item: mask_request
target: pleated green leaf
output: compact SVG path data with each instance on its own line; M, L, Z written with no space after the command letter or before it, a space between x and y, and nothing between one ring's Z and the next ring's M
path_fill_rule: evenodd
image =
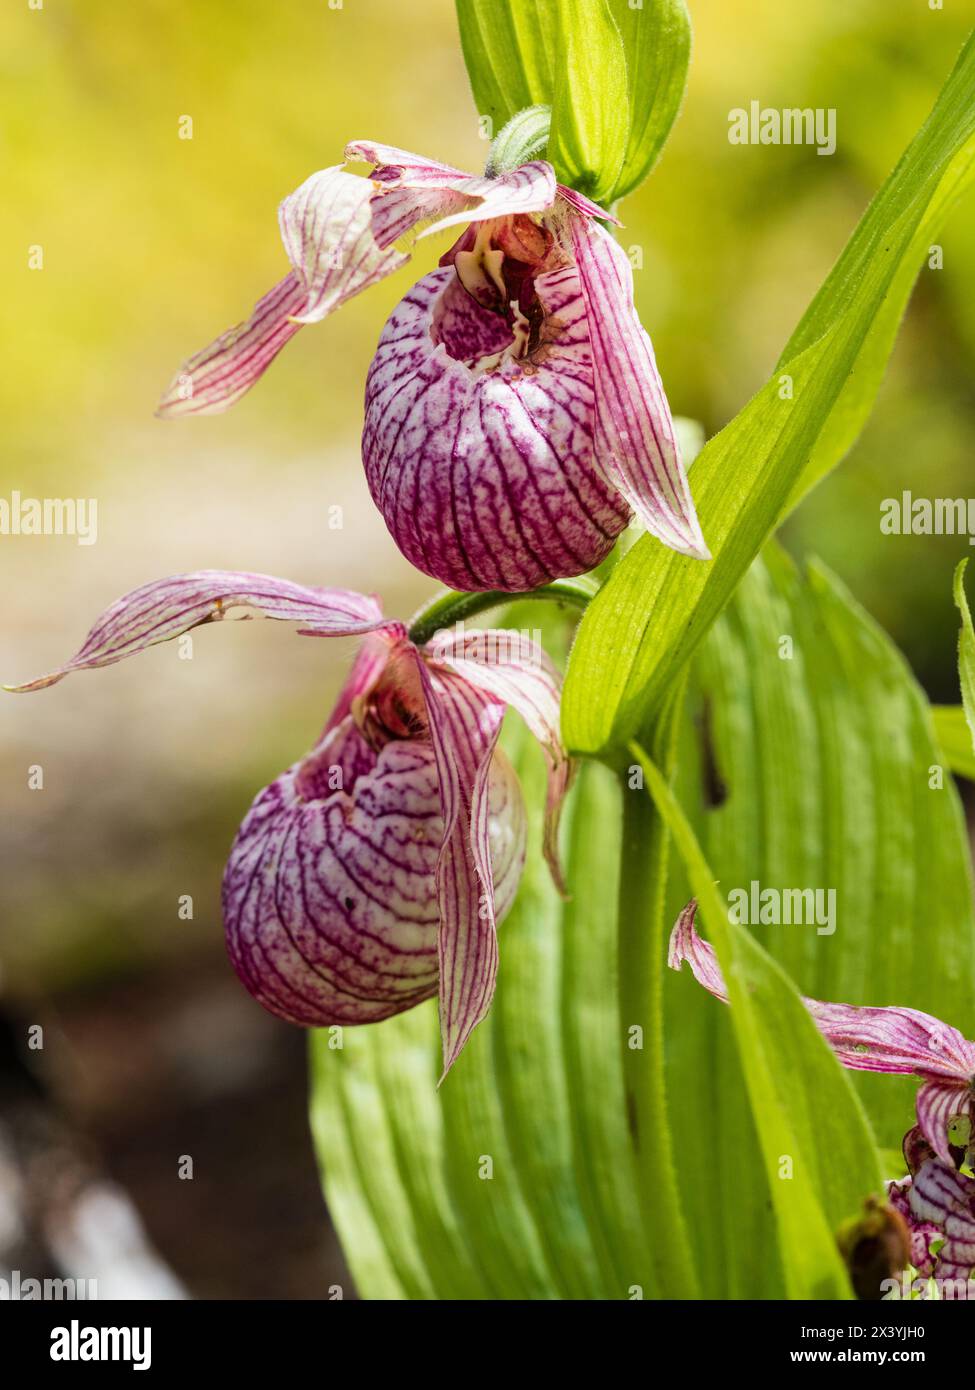
M456 0L463 52L479 114L490 119L492 135L527 106L551 107L551 134L546 155L561 181L604 203L615 201L639 185L655 163L676 118L685 87L690 53L690 23L684 0L644 0L638 8L621 0Z
M560 180L599 202L612 199L627 150L630 130L626 59L621 35L607 0L559 0L560 20L548 155Z
M895 646L827 572L812 565L805 580L775 547L750 572L730 608L716 624L693 666L677 795L690 811L724 900L731 891L806 889L835 894L831 917L825 896L818 920L796 924L751 922L749 929L807 996L846 1003L912 1006L944 1018L970 1037L975 1026L975 925L967 834L957 789L945 771L927 702ZM722 1141L741 1152L752 1140L734 1078L709 1069L727 1045L729 1023L695 984L669 999L668 1037L681 1036L668 1072L677 1128L693 1113L718 1111ZM880 1146L895 1152L914 1118L915 1079L854 1074ZM739 1184L718 1165L710 1189L710 1221L720 1234L712 1258L728 1258L721 1240L735 1237L719 1223ZM670 912L677 911L690 889L683 881L672 885Z
M610 7L619 29L626 59L629 108L629 135L624 160L612 196L613 200L623 198L641 184L656 163L678 114L686 85L691 46L691 25L684 0L647 0L639 7L626 0L610 0Z
M687 975L666 970L666 937L691 888L632 772L585 764L568 808L563 841L571 898L560 902L537 853L544 778L538 751L516 722L504 731L533 819L533 847L519 900L501 928L501 966L496 1004L439 1093L437 1012L433 1003L374 1027L313 1035L312 1118L328 1199L359 1289L366 1297L491 1298L769 1297L842 1290L827 1237L877 1183L876 1159L859 1116L796 1018L794 989L828 1000L919 1006L974 1033L975 928L964 821L924 697L892 643L825 572L813 566L806 579L775 548L752 571L694 659L678 741L677 797L690 818L721 893L751 886L835 891L835 932L819 934L816 925L754 925L750 933L790 979L784 979L741 931L734 957L780 1049L763 1046L758 1091L746 1085L730 1014ZM850 1076L884 1149L896 1152L912 1118L915 1084L911 1078ZM788 1124L788 1138L769 1130L768 1086ZM657 766L668 766L669 734L650 750Z
M934 222L972 181L975 156L975 36L967 42L928 119L865 214L842 256L807 311L770 380L726 428L707 444L693 467L692 489L713 561L703 563L675 554L647 536L625 556L586 615L573 650L563 704L563 729L568 746L589 755L622 748L666 695L771 533L807 488L834 465L853 441L869 410Z
M836 1231L861 1213L866 1199L883 1191L880 1162L863 1109L850 1083L815 1026L790 979L746 931L728 921L728 906L715 887L713 875L690 825L665 780L637 743L632 748L647 781L648 789L681 854L707 930L718 956L730 996L731 1022L778 1227L779 1250L788 1297L799 1299L850 1297L850 1284L836 1241ZM732 1211L738 1215L738 1203L732 1199Z
M494 135L517 113L527 107L552 102L554 64L558 45L559 5L553 0L540 4L525 4L512 0L455 0L463 53L479 116L490 118Z

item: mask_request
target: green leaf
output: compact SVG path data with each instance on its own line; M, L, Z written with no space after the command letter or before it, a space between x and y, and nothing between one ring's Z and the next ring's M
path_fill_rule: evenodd
M463 53L479 116L489 116L495 134L518 112L527 107L552 102L554 65L557 48L558 6L552 3L513 4L510 0L455 0Z
M730 1016L687 975L665 969L666 934L690 891L645 791L624 789L606 767L587 762L569 800L562 844L571 897L557 898L538 853L545 772L537 749L514 720L503 735L523 783L533 832L523 891L500 930L501 964L496 1004L439 1093L437 1019L433 1003L372 1028L346 1029L339 1050L326 1031L313 1035L312 1121L330 1209L364 1297L632 1297L636 1285L645 1297L776 1298L817 1285L817 1265L780 1251L770 1200L786 1201L792 1180L768 1176L775 1131L759 1142ZM939 760L926 701L891 642L822 570L805 581L774 547L706 638L690 669L676 789L723 891L756 880L774 887L834 887L838 930L829 937L807 927L757 926L752 934L806 994L855 1003L904 1003L932 1011L972 1035L975 932L964 821L955 785L929 787L929 771ZM802 1153L811 1130L830 1136L799 1169L832 1233L876 1181L874 1159L853 1161L841 1135L842 1172L832 1167L832 1080L823 1096L804 1085L779 1106ZM913 1078L852 1076L885 1149L896 1150L913 1117ZM793 1027L794 995L761 955L736 938L733 949L749 980L754 960L763 1030ZM830 1290L838 1280L819 1217L812 1227ZM789 1051L775 1087L809 1065L801 1030L798 1060ZM667 720L651 753L657 766L670 765ZM515 626L549 620L537 604L510 615ZM492 1177L481 1177L481 1156L492 1158ZM846 1127L858 1146L863 1118Z
M655 163L676 118L685 87L690 51L690 22L683 0L648 0L638 9L625 0L532 0L456 0L463 52L479 114L490 118L495 135L524 107L552 107L552 130L547 155L561 181L604 203L615 201L638 186Z
M970 184L975 164L975 36L969 40L927 120L866 213L842 257L807 312L772 378L725 429L707 444L692 469L691 484L704 532L715 558L704 563L674 554L647 536L621 561L586 614L572 654L563 701L563 729L567 744L575 751L598 755L622 748L654 711L730 597L762 545L809 484L834 465L855 436L871 405L893 337L933 221Z
M693 662L677 792L697 831L724 897L730 890L806 888L834 892L833 933L812 924L751 924L750 930L807 996L855 1004L904 1005L932 1012L971 1036L975 1026L975 938L969 846L963 811L953 779L932 775L941 763L927 701L893 643L824 569L813 565L805 579L774 545L751 571ZM678 1130L684 1113L720 1113L720 1143L738 1153L750 1140L736 1112L735 1078L720 1065L729 1031L698 986L669 997L668 1035L683 1034L668 1074ZM853 1078L881 1145L896 1150L913 1119L917 1079L856 1074ZM713 1229L738 1191L737 1180L717 1164L706 1192L712 1207L701 1218ZM689 894L685 884L675 883L669 909L674 915ZM723 1262L729 1233L720 1238L710 1258ZM884 1176L903 1174L902 1164Z
M607 0L559 0L560 21L548 156L560 181L600 202L612 198L627 149L630 126L626 59L621 35Z
M613 201L624 197L641 184L656 163L678 114L686 85L691 45L691 26L684 0L648 0L640 7L634 7L626 0L609 0L621 36L626 58L629 101L629 135L624 161L612 197Z
M648 790L673 837L687 868L705 926L715 948L729 992L732 1023L763 1158L769 1190L778 1220L780 1251L788 1294L792 1298L849 1298L851 1289L835 1238L840 1225L859 1214L867 1198L884 1190L879 1158L860 1101L787 976L746 931L729 922L728 906L715 888L713 875L690 825L664 778L637 743L630 746L643 769Z
M965 709L961 706L933 706L932 711L936 738L947 765L953 773L975 781L975 753L971 731Z
M964 712L970 733L973 747L975 747L975 632L964 586L964 574L968 562L965 558L956 568L954 580L954 599L962 620L958 646L959 674Z

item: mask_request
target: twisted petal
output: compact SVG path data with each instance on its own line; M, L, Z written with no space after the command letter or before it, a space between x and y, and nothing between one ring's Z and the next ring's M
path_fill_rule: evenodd
M618 226L622 225L619 219L613 213L602 208L584 195L575 190L559 184L556 189L560 199L575 211L587 217L610 222Z
M436 634L424 649L430 659L447 666L472 685L516 709L542 747L548 768L548 782L544 850L557 887L565 892L558 854L558 825L563 801L571 780L572 764L562 744L560 728L561 675L539 644L524 633L506 629L468 631L453 629Z
M409 1008L437 993L439 910L434 883L443 835L439 774L429 742L419 739L391 741L376 755L348 717L335 726L314 751L259 794L240 829L228 861L222 892L227 948L237 973L251 994L272 1013L296 1024L312 1026L374 1022ZM515 775L508 761L498 754L486 776L493 870L499 911L508 910L516 890L524 852L524 811Z
M701 533L680 454L671 414L655 363L651 341L641 325L634 306L632 272L626 254L605 230L586 217L570 218L573 247L591 342L596 401L595 454L599 463L650 532L673 549L702 559L710 556Z
M385 327L368 375L362 456L371 493L400 549L415 566L455 589L521 591L593 568L606 556L631 515L628 507L594 462L592 434L593 392L592 356L577 276L571 266L539 276L535 286L546 313L542 344L529 361L500 360L512 338L504 321L474 305L449 266L425 276L395 309ZM499 354L499 365L487 371L478 364Z
M438 774L443 816L443 841L435 875L440 916L439 946L440 1016L443 1056L442 1082L476 1026L488 1012L494 993L498 963L496 898L489 857L487 805L487 777L504 713L504 705L449 670L434 669L413 649L427 707L430 737Z
M926 1013L902 1007L875 1007L828 1003L802 998L820 1032L846 1068L890 1074L915 1074L926 1079L918 1094L917 1106L920 1129L940 1158L949 1160L948 1125L955 1115L975 1117L972 1088L975 1083L975 1045L954 1029ZM712 946L701 939L695 928L696 903L692 902L681 912L671 935L669 965L678 971L686 960L696 980L723 1002L728 1003L727 990Z
M422 207L421 216L438 218L422 235L430 235L456 225L522 213L543 212L554 205L558 191L552 166L544 161L533 161L498 177L471 175L435 161L389 146L367 141L353 141L344 150L347 160L362 160L375 166L372 176L378 187L375 214L383 228L381 238L384 245L402 233L390 234L392 228L399 225L400 217ZM415 214L402 230L414 225L420 219Z
M377 241L372 220L373 185L337 166L315 173L279 206L280 233L294 270L258 303L248 320L227 332L184 364L162 399L157 414L167 417L221 412L236 402L257 380L300 325L320 321L347 300L406 263L408 257Z
M385 626L377 600L348 590L309 587L264 575L234 571L204 570L150 582L116 600L95 623L77 654L52 672L21 685L5 687L16 692L31 692L56 683L73 671L109 665L201 625L226 618L230 609L252 609L271 619L300 623L302 633L310 635L350 635L363 633Z

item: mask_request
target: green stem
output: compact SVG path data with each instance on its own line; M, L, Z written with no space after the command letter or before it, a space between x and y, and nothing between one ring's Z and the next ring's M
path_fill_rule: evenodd
M420 609L411 622L408 633L410 639L416 646L422 646L439 631L490 609L516 601L529 600L548 600L584 609L598 590L598 583L584 576L572 579L563 579L524 593L513 593L497 590L474 593L465 593L448 590Z
M646 791L623 785L623 838L619 892L619 967L624 1087L637 1156L636 1182L647 1241L657 1258L656 1281L672 1298L700 1298L700 1291L682 1208L667 1102L663 1010L663 980L667 951L667 936L664 918L671 835ZM676 731L683 700L683 687L657 724L653 746L658 763L671 776L676 759ZM642 1029L642 1048L630 1048L630 1029L636 1024Z

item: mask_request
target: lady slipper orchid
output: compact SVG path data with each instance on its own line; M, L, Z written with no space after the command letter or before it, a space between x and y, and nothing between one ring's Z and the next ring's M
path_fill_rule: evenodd
M822 1036L845 1068L891 1074L916 1074L923 1080L916 1099L918 1121L903 1140L908 1177L888 1184L888 1202L906 1224L910 1245L910 1265L925 1279L934 1278L938 1287L951 1280L951 1298L971 1299L975 1294L975 1181L971 1175L975 1162L975 1045L955 1029L928 1014L910 1008L858 1006L828 1003L802 998ZM670 937L669 966L679 971L686 960L696 981L722 1002L728 1003L727 988L713 948L701 939L695 928L696 904L692 901L681 913Z
M314 748L260 793L238 832L223 877L223 913L229 955L245 987L270 1012L299 1025L359 1024L387 1018L439 993L445 1075L492 1002L497 968L496 925L514 901L525 853L525 812L517 777L497 743L506 706L515 707L541 744L550 770L544 850L558 882L556 839L558 813L571 771L559 739L559 675L543 651L523 633L445 629L418 647L401 623L384 618L376 599L344 590L308 587L263 575L201 570L147 584L114 602L97 621L76 656L48 675L11 689L35 692L78 670L106 666L241 608L298 625L302 636L362 635L364 640L336 705Z
M858 1006L822 1002L804 997L803 1001L818 1028L843 1066L849 1069L891 1074L915 1074L923 1080L916 1099L919 1132L939 1160L953 1166L957 1158L975 1160L975 1042L966 1040L959 1031L928 1014L910 1008ZM712 946L702 940L695 928L696 903L690 902L677 920L670 940L669 965L678 971L686 960L696 980L722 1002L728 1003L726 986Z
M250 388L300 326L318 321L407 262L409 256L394 245L423 222L431 223L420 236L464 226L458 240L400 302L383 330L366 382L363 459L370 492L402 552L416 567L455 589L526 591L557 577L579 575L602 562L633 514L666 545L694 557L708 558L651 344L635 312L629 258L596 219L616 220L580 194L557 183L551 164L537 159L494 177L476 176L389 146L359 140L346 147L346 158L372 164L371 178L363 179L338 166L315 173L281 204L278 219L291 271L258 302L249 318L185 363L159 405L163 417L212 413L227 409Z
M907 1224L911 1243L910 1264L923 1279L932 1279L944 1292L945 1281L951 1281L950 1297L957 1299L975 1299L975 1181L954 1166L937 1157L918 1128L914 1127L905 1137L904 1154L909 1174L904 1180L889 1184L888 1195L891 1204Z

